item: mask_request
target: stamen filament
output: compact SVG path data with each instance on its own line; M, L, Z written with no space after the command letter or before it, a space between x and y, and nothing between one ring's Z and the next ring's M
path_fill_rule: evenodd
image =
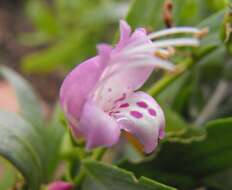
M126 54L136 53L139 52L141 53L149 51L153 51L157 48L162 48L176 46L176 47L185 46L192 46L194 47L199 46L199 40L195 38L179 38L175 39L162 40L154 42L152 44L148 44L140 46L137 47L129 50L125 51Z
M104 89L104 85L108 79L109 80L112 77L120 72L124 71L127 69L142 67L146 67L148 66L160 68L165 69L171 71L173 71L175 67L172 63L158 58L156 57L151 57L151 58L139 60L130 64L127 65L122 68L121 67L114 69L116 70L111 71L104 76L98 83L95 87L93 91L95 91L97 88L99 93Z
M118 72L125 71L127 69L135 68L138 67L153 66L157 66L158 68L162 68L168 70L173 70L175 66L171 63L167 61L159 59L160 58L153 57L152 58L143 60L140 60L133 63L127 65L122 69L121 67L116 69L115 70L108 73L107 74L101 81L102 82L104 82L114 75L120 73Z
M137 67L142 66L140 67L149 66L157 66L155 67L160 68L171 71L173 70L175 66L171 63L167 61L162 60L155 58L154 59L156 60L153 60L153 58L151 59L144 60L140 62L139 61L136 63L129 65L126 67L125 68L125 69L130 68Z
M198 28L188 27L174 27L172 28L163 30L156 32L154 32L148 35L148 36L150 39L154 39L169 35L177 34L181 33L185 33L196 34L200 32L202 30L196 29Z
M159 49L154 52L154 56L156 56L162 59L168 59L175 54L175 49L171 47L166 48L168 49Z

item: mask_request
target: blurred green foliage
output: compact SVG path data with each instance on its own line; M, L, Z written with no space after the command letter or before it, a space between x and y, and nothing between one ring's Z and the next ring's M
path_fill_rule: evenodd
M60 147L64 133L64 130L60 122L60 111L58 110L54 111L54 115L49 123L45 121L42 109L37 97L32 88L23 78L13 71L3 66L0 66L0 76L5 78L15 89L17 98L20 106L20 114L8 112L0 109L0 137L1 141L0 146L0 154L14 165L21 173L25 178L27 182L27 188L35 190L39 189L41 184L45 183L51 179L59 161L59 157Z
M124 162L120 166L134 172L138 176L145 176L156 179L164 183L175 186L179 189L193 189L200 186L214 185L206 182L205 179L210 177L210 176L220 172L225 171L232 167L231 165L232 153L231 149L232 145L231 137L232 138L231 132L232 130L232 119L230 118L228 119L223 119L215 121L208 123L205 127L207 130L207 138L199 142L186 143L174 142L164 142L160 150L155 157L151 160L146 160L142 162L137 164L133 164ZM155 168L152 172L150 168Z
M199 188L219 190L232 190L231 180L232 176L232 139L232 97L231 85L232 77L232 45L231 41L232 13L228 0L173 0L172 21L174 25L181 26L186 25L209 29L209 33L201 41L201 47L194 49L177 49L177 55L171 59L176 65L183 67L183 72L172 74L155 72L145 89L158 99L166 115L166 137L159 148L154 154L147 156L139 154L133 147L127 148L120 147L120 151L113 153L113 160L122 161L117 162L118 166L134 173L139 180L135 180L132 173L116 167L93 161L96 151L85 153L83 142L73 142L69 135L69 131L62 128L64 118L58 107L51 121L46 121L42 113L39 101L28 83L14 72L0 66L0 74L15 88L21 109L20 115L0 111L0 153L17 167L26 179L27 184L25 188L38 189L42 183L46 183L54 178L54 171L62 159L68 164L62 178L74 182L84 179L81 187L77 187L84 190L109 189L174 189L153 180L182 189L195 189ZM90 1L74 0L60 0L46 1L28 0L25 4L25 12L34 27L34 32L20 34L20 40L23 44L37 48L35 52L26 56L22 60L22 67L25 72L50 73L59 70L66 72L88 57L95 55L97 43L113 41L117 30L118 20L124 17L133 28L142 26L149 30L158 30L166 27L163 17L164 5L165 0L137 0L131 1L97 0ZM82 175L83 171L87 173L86 179ZM157 76L161 76L159 81L156 82ZM16 129L10 131L11 127ZM6 183L15 183L10 181Z
M85 1L81 0L53 0L50 4L44 0L39 1L35 0L29 0L26 4L26 12L29 18L32 22L36 30L34 32L21 35L21 42L27 45L38 47L42 45L46 45L46 48L41 48L43 49L23 58L22 65L23 70L30 72L49 72L59 69L57 68L70 69L80 62L96 53L96 44L104 41L108 42L112 40L112 32L115 31L119 18L122 18L126 13L128 5L128 1L104 0Z

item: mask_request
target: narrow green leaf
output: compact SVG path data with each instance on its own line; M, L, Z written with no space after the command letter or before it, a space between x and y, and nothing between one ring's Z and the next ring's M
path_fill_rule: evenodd
M43 124L43 117L41 108L38 100L31 86L20 76L15 72L3 66L0 66L0 75L4 77L7 81L9 81L15 90L20 106L20 110L22 115L34 125L37 126L42 126Z
M61 126L59 120L59 108L55 113L54 117L51 123L51 126L47 127L40 128L40 131L22 118L14 113L0 111L0 155L10 161L22 174L25 178L28 185L30 187L34 190L38 189L42 183L46 183L50 180L55 169L59 161L59 156L61 143L64 134L64 130Z
M41 139L40 136L33 126L20 117L13 113L1 111L0 114L0 154L8 160L20 171L27 181L28 184L31 189L35 190L39 189L39 187L43 180L43 164L40 155L44 155L44 147L41 143Z
M125 163L121 165L122 167L132 171L138 176L143 175L147 177L154 178L164 183L182 188L189 189L196 186L199 182L203 183L203 179L210 175L223 171L227 169L232 168L232 150L232 140L231 142L232 134L232 118L222 119L213 121L207 124L205 128L207 129L207 137L205 140L197 142L193 142L189 144L177 143L164 142L161 147L161 149L154 158L154 159L137 164ZM184 184L183 182L186 181L183 177L177 178L169 177L174 175L183 176L188 176L189 178L188 183ZM155 170L151 171L150 168L155 168Z
M0 179L0 189L3 190L9 190L13 186L15 185L17 181L17 177L18 173L16 169L7 161L4 159L0 158L0 168L1 172Z
M134 2L131 7L127 16L126 19L130 25L134 28L140 26L147 27L153 29L153 28L158 29L155 27L159 27L163 25L162 21L162 6L164 2L163 0L142 0L144 1L138 0L134 0Z
M189 123L182 118L178 113L174 111L163 103L161 100L161 104L165 114L166 120L166 127L165 132L166 130L166 136L165 140L167 141L174 142L189 143L193 141L197 141L202 140L204 139L206 134L204 129L198 128L192 124Z
M47 161L46 172L47 180L49 180L52 176L52 175L58 164L59 163L60 155L61 144L64 136L67 131L65 131L65 130L61 123L61 117L63 113L60 108L59 106L56 106L52 120L50 124L51 125L46 128L47 151L47 155L46 159Z
M201 13L201 12L203 8L203 4L202 0L184 0L186 1L178 0L174 0L173 3L174 7L173 8L173 20L175 25L179 26L188 25L186 26L192 25L196 25L203 17L203 15Z
M227 190L232 189L232 180L231 182L232 176L232 168L230 168L222 172L209 176L208 177L204 179L204 183L209 187L211 188L215 188L219 190Z
M142 177L138 180L134 177L132 173L125 170L123 170L114 166L107 165L99 162L93 161L84 161L84 167L86 171L88 176L91 180L91 184L90 182L84 184L84 189L87 190L119 190L117 189L133 190L175 190L175 188L170 187L150 179L143 177Z
M29 84L15 72L5 67L0 66L0 74L5 78L12 84L15 89L17 97L18 98L21 110L20 110L22 115L25 120L24 122L26 123L22 130L26 130L25 136L22 136L22 139L26 141L33 139L33 134L36 135L35 145L37 146L36 153L39 158L38 160L42 163L41 168L43 181L47 181L51 177L58 162L59 158L59 154L61 142L64 134L64 130L60 123L60 110L56 109L54 116L48 128L43 121L42 111L38 100ZM5 112L6 118L0 118L0 122L4 125L11 121L13 116L22 120L19 116L9 113L9 117ZM17 123L11 123L12 126L17 126ZM10 152L15 150L11 150L11 147L8 147ZM20 158L15 158L16 160L20 162ZM30 138L30 134L31 130L33 133ZM33 171L37 173L36 169ZM0 142L1 143L2 138Z
M226 12L226 9L222 9L224 10L219 11L208 17L201 22L196 26L199 28L208 28L209 30L209 34L203 38L201 42L201 46L197 49L195 54L196 54L197 57L203 57L206 53L210 52L216 48L222 45L223 45L223 43L220 38L220 33L222 28L223 20L224 16Z

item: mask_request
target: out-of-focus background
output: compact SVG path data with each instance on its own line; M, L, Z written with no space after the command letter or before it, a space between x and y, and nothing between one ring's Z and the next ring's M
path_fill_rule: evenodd
M31 145L42 164L42 169L37 173L38 168L31 160L31 154L23 150L25 144L16 140L11 143L12 135L4 125L0 130L0 153L14 164L24 176L29 185L38 187L42 184L46 184L55 179L73 180L79 171L77 166L80 160L59 155L64 143L74 149L76 144L65 140L70 140L69 131L65 128L63 115L55 109L58 101L59 88L66 74L73 68L84 60L96 54L96 45L103 42L114 44L118 36L118 24L120 19L125 18L133 29L142 26L149 32L173 26L194 26L200 28L209 28L209 33L201 41L201 46L197 48L177 48L175 56L171 60L175 64L180 65L180 70L175 73L163 75L163 71L156 71L144 88L158 100L164 110L167 122L166 129L167 134L160 149L147 160L145 155L140 155L130 145L110 150L108 156L114 160L124 159L124 162L117 165L135 173L136 177L145 176L163 183L183 189L201 189L228 190L232 188L231 180L232 172L231 155L232 143L231 139L232 93L231 83L232 75L232 42L232 15L230 0L0 0L0 109L18 113L34 127L39 123L41 131L46 131L39 135L37 145L34 141L33 131L23 126L19 126L18 132L27 143ZM25 182L20 174L3 158L0 162L0 190L14 189L20 189ZM12 115L1 120L8 124ZM65 159L69 163L65 170L62 164ZM135 164L129 161L147 161ZM48 140L44 146L44 137ZM15 155L13 150L20 150ZM38 146L43 148L42 154ZM46 130L48 125L52 130ZM25 158L21 156L25 152ZM1 144L6 142L7 146Z
M43 1L35 0L0 0L0 63L12 68L20 73L33 84L33 86L40 95L45 103L51 105L57 100L58 90L66 72L80 62L96 53L96 44L102 42L111 42L117 27L119 18L123 18L126 14L129 6L130 1L102 0L87 1L65 0L41 0ZM0 105L10 110L14 110L18 108L12 99L12 90L5 82L1 81L0 86L0 92L1 96Z
M77 64L96 53L96 44L102 42L111 42L117 29L119 19L124 17L127 13L130 1L106 0L38 0L0 0L0 64L8 67L14 70L24 77L33 87L37 94L42 105L44 114L48 118L54 105L57 101L60 85L67 72ZM0 77L0 109L16 112L20 111L16 98L15 89L7 81ZM15 176L12 176L12 168L3 160L1 160L0 173L0 190L5 189L14 184Z

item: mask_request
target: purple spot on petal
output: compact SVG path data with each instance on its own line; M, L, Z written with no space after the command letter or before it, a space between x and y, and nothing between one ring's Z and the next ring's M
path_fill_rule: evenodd
M121 95L123 96L115 100L115 103L117 103L124 100L126 97L126 93L124 93Z
M113 90L110 88L109 87L108 92L111 92Z
M136 103L139 107L143 108L147 108L148 106L145 102L141 101Z
M124 108L129 107L129 104L128 103L124 103L120 105L120 108Z
M132 116L138 119L142 118L143 117L142 113L141 113L137 111L132 111L130 112L131 116Z
M152 116L156 116L156 111L155 110L150 108L151 109L148 109L149 114Z

